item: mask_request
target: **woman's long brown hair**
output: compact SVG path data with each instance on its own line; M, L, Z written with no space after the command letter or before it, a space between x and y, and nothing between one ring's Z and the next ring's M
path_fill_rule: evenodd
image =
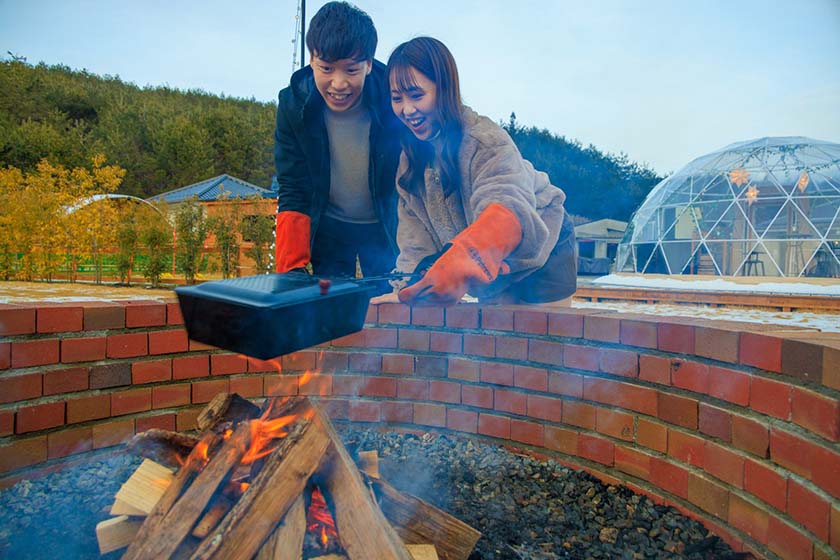
M418 37L399 45L391 54L388 61L388 74L391 83L404 92L417 87L412 74L412 70L423 74L436 85L436 109L441 125L442 152L440 166L441 184L446 195L460 189L460 175L458 165L458 153L463 135L462 108L458 71L452 54L442 42L430 37ZM417 139L407 127L403 127L401 133L401 143L408 160L408 168L405 174L398 178L401 186L410 192L417 194L422 190L425 168L433 162L435 152L431 143Z

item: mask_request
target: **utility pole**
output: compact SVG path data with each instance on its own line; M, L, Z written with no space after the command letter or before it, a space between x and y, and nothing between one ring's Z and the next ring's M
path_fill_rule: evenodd
M306 12L305 8L306 0L300 0L301 2L300 39L300 65L302 69L305 64L304 58L305 54L305 30Z

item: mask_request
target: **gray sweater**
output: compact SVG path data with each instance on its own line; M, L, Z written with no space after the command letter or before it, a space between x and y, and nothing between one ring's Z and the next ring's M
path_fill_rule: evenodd
M397 184L399 197L397 239L400 251L395 268L402 272L412 272L423 257L437 252L456 235L474 221L490 203L500 203L515 213L522 227L522 243L505 259L515 280L521 279L544 265L558 240L564 217L564 191L550 184L548 175L535 170L532 164L523 158L509 135L496 123L465 106L463 110L464 134L458 156L462 188L445 198L435 170L430 168L425 171L425 188L422 196L411 195ZM402 153L397 173L399 179L407 169L407 157Z

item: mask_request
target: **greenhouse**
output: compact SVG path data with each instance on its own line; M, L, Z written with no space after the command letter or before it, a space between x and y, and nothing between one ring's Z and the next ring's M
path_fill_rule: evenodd
M696 159L655 186L634 216L617 251L615 271L670 274L702 274L728 276L812 277L837 278L840 273L840 144L799 137L774 137L740 142Z

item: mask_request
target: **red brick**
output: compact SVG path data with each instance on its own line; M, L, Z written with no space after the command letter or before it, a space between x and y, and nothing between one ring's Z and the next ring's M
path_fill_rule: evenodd
M721 408L700 402L699 407L699 430L703 433L722 440L728 443L732 441L732 418L729 412Z
M399 329L398 340L398 346L400 349L416 351L429 351L430 347L429 331L406 329Z
M563 401L556 398L529 394L527 397L527 415L531 417L558 423L562 422L562 407Z
M93 448L97 449L119 445L124 443L135 435L135 423L133 419L121 419L93 425L91 428Z
M580 375L553 371L549 371L548 378L548 388L549 392L572 396L578 398L583 398L583 376Z
M583 315L567 314L553 312L548 315L548 335L575 338L583 338Z
M782 357L781 372L818 385L822 383L823 364L822 363L824 346L791 339L782 339Z
M471 329L478 328L479 319L478 314L478 306L461 304L453 307L449 307L445 309L445 323L447 327L454 328L458 328Z
M87 337L85 338L68 338L61 340L60 346L61 354L61 361L64 363L70 363L101 360L106 358L106 347L107 345L105 337Z
M448 381L433 380L429 382L429 399L435 401L456 404L461 402L461 384Z
M46 435L38 437L13 441L5 445L0 445L0 473L5 473L37 464L47 460L48 454L47 439Z
M694 354L715 360L733 363L738 363L739 336L740 332L726 331L721 329L713 328L697 327L695 330L695 341Z
M229 383L228 379L213 379L215 380L200 381L192 383L192 404L201 404L206 403L213 399L218 393L229 393Z
M692 391L705 394L709 393L709 378L708 380L709 369L707 365L691 361L685 361L676 359L672 361L671 378L671 382L673 386Z
M22 335L35 333L36 325L36 313L35 308L29 308L21 307L16 305L0 304L0 336Z
M514 316L513 311L507 309L488 307L481 310L481 327L485 330L499 330L514 331Z
M146 355L148 352L148 338L146 333L128 333L130 334L113 335L107 336L107 356L110 358L128 358Z
M317 374L307 376L305 375L300 378L298 392L302 395L316 395L323 396L332 394L333 388L333 375Z
M183 325L184 321L180 306L178 303L166 303L166 311L167 325Z
M282 366L281 359L261 360L250 358L246 358L247 364L247 369L249 373L282 373L283 368Z
M407 305L399 304L382 304L378 306L378 324L401 324L406 325L410 324L411 310Z
M527 398L525 394L501 389L496 389L494 392L494 408L498 411L521 415L527 414Z
M667 442L667 454L682 462L701 468L703 467L705 440L701 437L669 428Z
M52 428L64 425L65 421L65 402L53 402L21 407L17 409L15 433L20 434Z
M511 430L509 418L487 414L479 414L478 431L479 434L503 439L510 439Z
M812 446L810 452L812 464L811 467L812 481L818 486L836 498L840 498L840 453L835 452L820 446Z
M808 559L812 558L813 552L813 543L811 538L805 533L797 529L776 517L770 516L768 526L768 536L767 545L770 550L776 553L783 558L797 559L801 558Z
M86 452L91 450L93 445L91 427L83 427L79 428L73 428L51 433L47 435L48 458L53 459Z
M826 386L840 391L840 348L834 348L827 346L823 349L823 363L822 382Z
M500 358L523 361L527 360L528 354L528 339L516 337L511 335L495 336L496 356Z
M831 513L830 526L831 530L830 541L831 546L835 551L840 552L840 504L834 504L831 509Z
M620 320L615 317L596 315L584 316L584 338L597 341L618 343L620 340Z
M111 401L109 394L101 394L92 396L73 399L67 401L67 422L68 424L85 422L110 417Z
M562 419L563 423L583 428L594 431L597 425L597 408L589 404L576 401L564 401L562 409Z
M590 371L599 371L599 353L597 348L586 346L571 344L566 344L563 349L563 362L565 367L585 370Z
M639 357L639 378L646 381L663 385L670 385L671 381L670 377L671 373L671 361L666 358L641 354Z
M690 472L688 482L688 500L703 510L711 514L720 519L725 520L728 518L729 499L729 492L726 487L711 480L705 477Z
M187 331L180 329L167 329L169 330L154 331L148 332L148 350L150 355L156 355L185 352L189 350L189 341Z
M614 456L615 467L621 471L641 479L650 480L650 464L651 456L634 449L629 448L622 445L615 445Z
M632 415L617 411L598 407L596 415L596 430L603 434L628 441L633 441L634 437L634 418Z
M695 346L695 335L693 326L681 324L658 323L657 327L658 345L658 349L662 351L669 352L687 354L693 354Z
M417 355L415 361L415 372L417 376L426 377L436 377L443 378L447 377L448 359L445 357L427 356Z
M39 305L36 312L36 318L37 332L42 333L73 332L80 331L83 329L83 308L77 305L54 304L52 305Z
M348 402L348 419L355 422L379 422L381 415L381 410L380 403L376 401L370 401L354 399Z
M193 352L202 352L209 351L218 350L218 348L195 340L190 339L189 344L188 351Z
M401 379L397 381L396 388L396 396L401 399L418 400L428 400L430 395L429 388L429 381L418 379Z
M548 390L548 374L547 370L525 366L514 366L514 386L531 390L544 392Z
M696 430L698 426L698 401L693 399L663 392L658 392L658 417L666 422L690 429Z
M259 397L263 396L263 380L261 377L250 375L251 376L233 377L229 379L230 393L235 393L247 398Z
M483 386L463 385L461 391L461 400L464 405L485 408L493 408L493 392L492 388Z
M385 422L394 423L413 423L413 408L405 403L388 401L383 401L381 404L381 420Z
M677 466L657 457L652 457L650 467L650 481L657 486L673 494L686 499L688 498L688 471L684 468Z
M444 309L441 307L413 307L411 314L411 321L412 325L427 326L443 326L444 320Z
M750 386L751 376L746 374L729 369L712 366L709 369L709 395L715 397L743 406L747 406L750 401Z
M152 392L150 388L144 388L140 389L133 389L125 391L116 392L111 395L111 416L118 416L140 412L151 410L152 402Z
M392 329L371 327L364 329L364 346L368 348L397 348L397 329Z
M0 437L12 435L14 432L14 417L15 415L13 410L0 410Z
M325 352L317 353L309 351L300 351L282 356L281 361L282 369L277 371L311 371L321 367L322 357L329 353L329 358L322 361L330 362L333 357L337 356L343 358L344 362L342 365L346 370L346 355Z
M406 375L410 375L414 373L414 356L408 355L384 354L382 357L382 373Z
M652 322L625 320L621 320L620 325L620 340L621 344L625 345L657 349L657 327L656 323Z
M130 302L126 304L126 327L130 328L160 326L165 326L167 323L166 313L167 309L165 303L137 302Z
M781 372L782 339L757 333L743 332L740 338L739 351L740 363L750 366L774 372Z
M467 411L455 408L448 408L447 411L446 428L468 433L477 433L478 427L478 413L471 411Z
M792 402L791 409L793 422L813 432L833 441L840 441L840 400L800 387L793 387L792 392Z
M202 356L193 356L173 358L172 363L172 380L178 380L189 379L209 376L209 356L204 355Z
M44 395L49 395L69 393L87 390L89 385L89 372L88 368L81 367L71 368L47 371L43 377L43 387Z
M183 410L178 410L176 418L176 425L177 431L187 431L197 429L197 418L203 407L195 407L195 408Z
M577 454L579 432L570 430L546 425L544 428L544 446L549 449L571 455Z
M13 341L11 351L11 368L19 368L37 366L41 365L54 364L59 362L59 339L44 339L42 340L31 340Z
M487 362L481 362L480 367L480 382L500 385L513 386L514 382L514 373L512 365L503 363Z
M328 344L338 347L365 347L365 334L363 331L359 331L333 340Z
M42 396L42 378L41 374L36 373L20 375L0 377L0 404L24 401L30 399L36 398Z
M793 434L772 427L770 433L770 455L773 462L806 478L811 479L811 468L813 457L813 451L816 447Z
M547 327L548 321L546 312L536 311L518 310L514 312L514 330L519 333L525 333L541 335L547 334Z
M470 381L477 382L479 379L479 363L473 360L454 358L448 358L448 377L465 381Z
M169 381L172 377L172 363L168 358L163 360L156 360L138 361L132 363L132 384L138 384L151 383Z
M353 372L372 373L382 373L382 357L380 353L368 352L353 352L348 355L349 360L348 369Z
M511 433L510 439L516 441L530 445L543 447L544 443L544 428L542 424L515 419L511 419L510 425Z
M657 391L651 388L605 379L598 379L586 377L584 381L584 398L595 401L631 410L652 416L656 416L659 405Z
M168 414L162 414L137 418L135 422L135 428L138 434L150 429L157 429L175 431L176 429L176 416L173 412Z
M464 354L488 357L495 357L495 337L488 335L482 335L464 334L463 336Z
M438 352L450 354L459 354L462 352L463 344L462 335L454 333L444 332L432 332L429 334L430 340L430 350L434 352Z
M792 390L791 386L786 383L781 382L754 376L751 382L751 388L750 407L755 410L784 420L789 419L791 412L791 406Z
M599 358L599 367L602 372L614 375L633 378L638 377L639 371L638 354L632 351L608 348L601 348L598 350Z
M366 314L364 321L365 324L376 324L378 321L378 305L369 305Z
M827 542L829 538L829 516L830 508L828 500L805 487L791 478L788 485L787 510L790 516L816 535L820 540Z
M744 489L780 511L786 511L788 478L777 471L762 463L749 459L745 461L744 476Z
M121 304L106 302L94 302L90 303L83 303L83 322L84 330L97 330L120 329L125 328L125 307Z
M170 385L160 386L152 388L152 408L157 409L184 406L190 404L191 391L191 387L189 383L183 383Z
M585 434L579 434L577 454L582 457L608 466L614 465L614 445L611 441L598 437Z
M665 453L668 447L668 429L663 425L648 420L643 418L638 418L636 429L636 443L653 450Z
M297 395L299 391L299 376L287 374L280 374L282 375L268 376L264 378L264 386L263 391L264 395L272 397L277 396L290 396Z
M11 342L0 342L0 370L9 369L11 366Z
M324 351L317 354L317 367L316 369L322 373L334 373L347 371L349 362L348 354L344 353L332 352ZM284 359L284 371L292 368L287 368Z
M446 406L438 404L413 403L413 409L414 421L416 424L440 427L446 427Z
M736 414L731 415L732 425L732 444L738 448L763 458L768 457L769 447L769 427L766 423Z
M529 361L543 363L558 366L563 366L564 345L562 343L550 341L531 339L529 343L528 357Z
M705 471L719 479L731 485L739 488L743 488L744 469L745 458L737 453L715 443L707 441L704 450L704 462L703 467Z
M236 354L214 354L210 356L210 375L227 375L247 372L247 360L245 356Z
M130 385L132 380L131 373L131 364L128 362L111 362L103 364L94 365L89 368L89 389L102 389Z

